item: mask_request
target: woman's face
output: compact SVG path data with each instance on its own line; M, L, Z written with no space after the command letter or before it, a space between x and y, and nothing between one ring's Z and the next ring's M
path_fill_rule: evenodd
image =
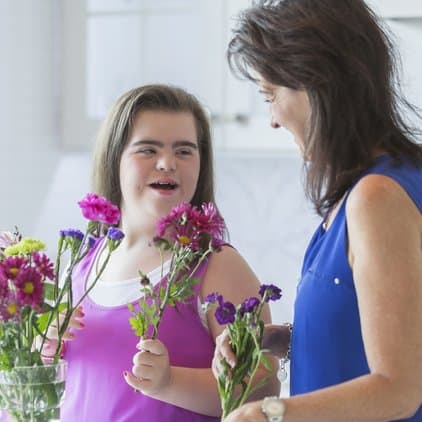
M122 202L121 206L123 214L130 214L135 218L145 213L158 217L165 215L176 205L182 202L190 202L195 192L199 176L200 164L196 127L193 115L189 112L153 111L140 111L135 117L128 141L121 158L120 165L120 183L122 195Z
M266 100L270 104L271 122L271 127L276 128L283 127L291 132L302 153L304 153L305 140L305 136L309 123L311 111L308 95L305 90L296 90L282 86L272 84L262 79L258 82L260 91L264 96Z

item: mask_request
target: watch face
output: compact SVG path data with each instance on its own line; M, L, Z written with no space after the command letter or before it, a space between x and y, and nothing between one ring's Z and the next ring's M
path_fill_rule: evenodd
M266 400L263 407L266 415L270 417L273 416L282 416L284 412L284 408L285 408L283 401L276 398L273 398Z

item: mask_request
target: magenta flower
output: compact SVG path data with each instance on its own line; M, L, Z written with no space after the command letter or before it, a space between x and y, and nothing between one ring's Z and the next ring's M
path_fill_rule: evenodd
M20 302L28 305L32 307L32 308L36 308L42 304L43 298L43 289L42 276L35 268L31 267L27 267L20 271L19 274L14 281L15 285L17 288L17 297Z
M18 303L17 302L15 297L9 294L4 299L0 304L0 321L2 321L6 322L19 317L19 310L20 308Z
M2 277L0 273L0 302L1 304L4 300L8 291L8 284L7 279Z
M98 195L94 193L87 194L81 201L77 202L82 210L83 216L89 220L102 223L109 225L115 225L119 222L120 218L120 212L117 206L113 204L104 197Z
M214 205L210 203L202 205L201 209L186 203L182 203L174 208L167 216L159 220L157 227L157 233L159 238L165 236L183 246L189 247L193 250L197 251L199 247L199 243L204 234L209 236L213 247L219 248L223 242L223 238L225 225L223 220L218 213Z
M33 262L35 265L37 269L43 277L46 277L51 280L54 280L55 277L54 266L52 262L45 253L40 253L36 252L32 254Z
M29 262L28 259L21 256L8 256L4 260L0 262L0 277L13 280L17 277L22 269L27 266Z

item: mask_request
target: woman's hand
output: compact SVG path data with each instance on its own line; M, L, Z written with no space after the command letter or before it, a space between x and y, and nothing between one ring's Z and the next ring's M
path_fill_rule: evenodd
M289 354L291 335L291 325L287 324L283 325L267 324L265 327L262 342L262 348L267 349L275 356L279 359L285 358L289 358L288 354Z
M65 317L63 314L59 314L58 325L56 320L54 320L47 331L45 340L43 345L43 339L41 336L37 336L35 340L35 348L41 352L42 357L47 358L52 358L57 350L58 342L58 334L59 328L63 321ZM74 329L81 329L85 327L82 321L81 321L85 315L84 315L83 311L82 306L75 309L71 316L68 327L61 340L73 340L75 337Z
M124 378L129 385L147 395L152 396L157 393L170 384L171 380L171 370L169 360L168 351L162 342L158 340L148 339L141 339L137 346L140 351L135 354L133 358L133 365L131 373L127 372L124 373Z
M265 326L262 344L262 348L270 350L268 351L279 359L287 357L289 349L291 333L289 325L283 325L267 324ZM216 347L212 363L212 367L213 373L216 379L222 373L224 368L221 364L221 360L224 358L231 368L236 365L237 359L230 346L229 340L229 334L227 328L216 338Z
M263 413L261 409L262 401L257 401L255 402L248 403L240 407L232 412L225 418L223 422L266 422L266 418Z

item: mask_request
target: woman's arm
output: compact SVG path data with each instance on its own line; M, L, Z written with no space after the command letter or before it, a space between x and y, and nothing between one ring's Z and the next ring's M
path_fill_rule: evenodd
M134 371L136 377L132 374L126 372L125 377L129 384L154 398L203 414L214 416L221 416L221 408L216 381L210 368L204 369L198 369L169 366L167 350L162 343L156 340L143 340L139 346L145 350L135 355L134 360L135 364ZM252 296L256 296L259 289L259 282L247 264L236 250L226 246L220 252L212 254L201 288L201 294L202 298L213 292L223 295L224 299L237 304ZM279 394L279 385L274 372L274 376L260 392L260 397L270 394ZM215 319L213 313L207 315L210 333L214 339L223 329ZM265 323L271 322L270 311L268 305L263 310L262 316ZM258 377L262 377L265 373L261 370ZM192 339L193 348L196 339ZM140 381L139 377L148 379Z
M381 421L400 419L412 416L422 403L422 215L401 187L389 178L372 175L361 180L351 193L346 206L349 241L349 258L353 271L358 299L364 345L370 370L369 374L341 384L314 392L293 397L285 400L286 409L283 422L306 421L318 422ZM266 421L260 409L261 403L256 402L234 412L226 421Z

